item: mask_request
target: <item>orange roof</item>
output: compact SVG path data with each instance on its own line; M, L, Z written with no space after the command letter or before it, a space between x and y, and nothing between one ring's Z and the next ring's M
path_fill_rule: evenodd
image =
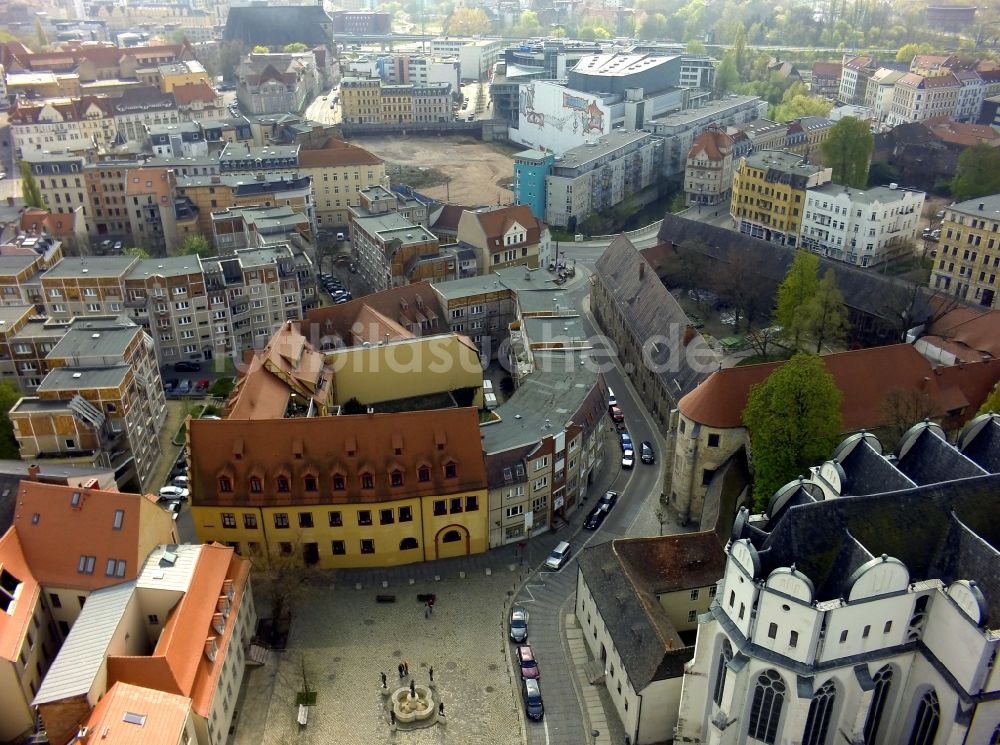
M415 336L443 333L449 330L438 295L427 280L384 290L341 304L310 310L302 324L302 332L312 339L320 339L319 344L324 349L329 341L338 346L353 344L358 320L367 308L383 317L390 319Z
M102 745L174 745L181 741L191 712L191 701L186 697L148 688L122 683L115 683L94 708L85 724ZM126 714L139 716L126 719Z
M302 168L347 166L352 165L377 165L383 162L380 158L361 147L333 138L329 138L320 149L301 149L299 153L299 164Z
M359 345L366 341L373 344L379 343L386 338L393 340L412 339L414 335L397 323L368 305L364 305L357 314L355 321L352 325L353 343Z
M954 353L961 362L974 362L988 357L1000 360L1000 311L979 307L955 307L930 323L921 338Z
M812 69L812 75L814 79L821 78L840 78L842 74L842 66L840 63L824 62L815 62Z
M983 142L996 146L1000 144L1000 134L989 126L985 125L954 122L945 117L941 117L925 120L921 123L939 139L945 142L963 146L970 146Z
M526 204L519 204L502 207L485 211L477 211L473 213L480 225L486 238L488 245L499 246L507 230L516 222L527 229L526 243L536 243L540 240L541 222L532 214L530 206Z
M21 480L13 525L17 529L27 561L38 581L45 586L92 590L135 579L144 559L148 539L166 543L174 540L171 515L155 506L155 497ZM105 576L108 559L125 560L124 575ZM91 572L77 570L82 557L93 557ZM115 528L117 512L122 512L119 528Z
M890 392L900 389L927 393L931 400L935 416L943 416L954 408L953 403L964 399L977 406L985 396L977 398L984 383L979 379L1000 378L1000 365L985 367L986 363L976 363L983 366L964 375L942 372L948 368L933 369L928 361L910 344L898 344L889 346L824 355L822 360L843 394L842 415L844 431L872 429L884 423L886 413L883 409L883 401ZM742 427L742 416L752 386L762 382L783 363L777 362L723 369L711 375L695 389L681 399L678 406L684 416L705 426L721 428Z
M108 682L117 681L191 697L194 712L204 717L209 716L216 684L223 667L235 624L235 613L229 613L222 635L212 626L220 596L225 596L224 581L232 580L234 592L230 608L239 609L249 576L250 562L236 555L232 548L215 543L202 547L188 590L172 611L151 655L146 657L109 657L107 661ZM213 662L205 652L206 642L214 638L217 651Z
M22 584L16 601L4 611L0 609L0 659L12 661L18 658L28 626L32 619L41 589L39 583L32 574L16 529L11 526L0 539L0 569L9 574Z
M686 157L691 160L703 152L710 161L721 161L732 152L734 141L730 136L720 129L714 127L705 130L696 137Z
M53 213L39 208L29 207L22 212L20 220L20 230L28 232L46 232L54 237L61 238L74 236L75 215L71 213Z
M200 82L196 83L186 83L182 85L175 86L172 91L174 95L176 102L179 106L185 106L195 101L201 101L205 103L214 103L218 97L218 93L206 82Z

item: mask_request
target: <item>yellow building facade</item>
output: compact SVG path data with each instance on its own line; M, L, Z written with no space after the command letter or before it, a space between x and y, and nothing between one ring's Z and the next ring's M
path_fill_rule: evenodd
M940 229L940 243L929 282L932 287L959 298L993 309L1000 307L997 291L1000 274L1000 195L991 195L952 204L946 210Z

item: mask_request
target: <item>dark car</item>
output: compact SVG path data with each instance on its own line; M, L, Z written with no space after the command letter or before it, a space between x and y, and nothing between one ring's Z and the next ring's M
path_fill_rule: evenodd
M655 453L651 444L649 441L643 441L640 445L640 458L643 463L651 464L655 462Z
M527 645L517 647L516 655L520 670L522 679L538 679L540 675L538 664L534 657L531 647Z
M524 679L522 682L522 694L526 713L529 718L535 721L541 721L544 716L544 707L539 682L535 679Z
M173 392L179 382L175 379L168 379L163 383L164 393L168 395Z
M596 530L603 522L610 508L607 504L598 504L588 515L583 524L584 529L591 530Z
M189 361L179 361L174 364L174 370L177 372L197 372L201 370L201 365L199 362Z
M511 616L509 632L510 639L516 643L524 643L528 637L528 613L522 608L516 607L511 611Z
M610 411L611 417L614 422L624 422L624 415L621 409L617 406L610 406Z
M607 509L610 510L616 503L618 499L618 493L609 489L601 498L598 503L598 506L607 505Z

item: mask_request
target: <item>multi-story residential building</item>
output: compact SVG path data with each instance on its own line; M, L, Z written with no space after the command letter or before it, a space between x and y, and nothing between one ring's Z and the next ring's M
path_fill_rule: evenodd
M780 148L813 160L822 160L821 146L829 135L834 122L826 117L808 116L800 118L789 123L787 128L784 145Z
M978 121L984 98L985 85L981 76L975 71L964 70L953 73L961 86L953 118L961 122L974 122Z
M135 161L119 160L108 160L87 164L83 170L84 183L87 202L85 208L90 236L107 240L111 237L123 237L127 235L130 225L129 201L127 195L129 181L128 170L135 165Z
M6 81L3 97L5 101L9 101L8 95L31 99L44 98L53 98L79 96L81 92L79 75L75 73L57 73L49 71L34 71L19 73L9 73L5 75Z
M696 138L687 156L684 180L686 205L713 206L730 203L733 175L733 140L722 128L710 127Z
M767 102L758 97L729 95L722 99L706 103L698 108L686 109L654 119L649 123L649 130L664 140L663 172L666 177L681 177L685 168L687 154L693 144L695 137L711 125L723 127L740 126L764 117L767 112Z
M225 104L223 95L206 82L199 83L187 83L175 86L172 91L181 117L200 122L204 127L221 119L228 119L231 115Z
M238 74L237 98L243 111L250 114L289 113L299 112L319 92L322 80L313 52L296 53L251 53L241 63Z
M157 72L160 90L165 93L173 92L177 86L200 84L210 84L210 78L203 65L196 60L191 59L161 64L157 66Z
M872 57L864 56L850 56L845 54L843 60L839 90L837 96L837 101L843 104L852 104L859 105L864 104L868 81L877 68L877 64Z
M779 150L784 147L788 134L789 124L775 122L768 119L758 119L738 127L749 139L754 151L767 150Z
M820 62L814 62L810 83L810 92L816 95L834 99L838 97L842 73L842 63Z
M782 151L765 150L756 152L741 160L734 175L730 215L741 233L790 246L797 246L805 203L807 189L821 185L830 181L832 169L805 162L801 156Z
M897 80L894 87L892 100L886 120L887 126L894 127L904 123L916 122L939 117L953 117L957 111L959 99L963 85L954 74L926 77L913 73L907 73Z
M385 85L379 78L369 79L346 77L340 83L342 115L344 123L390 124L444 122L452 120L451 86L445 83Z
M0 738L14 743L33 732L36 721L35 697L45 686L45 679L91 598L106 588L135 581L149 552L158 544L178 543L176 528L169 514L143 495L99 490L93 483L80 487L40 482L36 469L17 485L17 497L13 524L0 538L0 562L5 580L0 597L5 613L0 618L0 669L3 669L0 703L5 715L0 719ZM67 726L75 735L78 719ZM50 738L54 738L58 731L49 731Z
M391 34L391 26L392 16L388 12L369 10L338 10L328 14L332 20L332 29L334 33L353 35L366 35Z
M383 56L374 62L374 71L388 84L415 84L421 86L434 83L448 83L453 93L459 91L461 85L460 64L458 58L438 59L431 56L404 54L396 54L389 56Z
M428 211L428 204L426 198L417 198L412 191L405 187L393 190L381 185L375 185L358 192L360 204L350 210L352 217L362 217L393 212L401 215L412 223L426 226L429 218Z
M828 257L863 267L875 266L903 257L912 252L926 195L920 191L899 188L896 184L864 190L860 190L829 183L807 190L805 208L800 228L800 245Z
M555 154L532 149L518 153L514 155L514 191L516 203L529 205L533 215L540 220L546 218L546 180L551 170L555 160Z
M71 213L82 207L83 216L89 221L92 211L85 189L84 176L85 159L81 156L65 153L50 153L39 150L34 150L24 154L22 159L29 165L40 191L46 207L52 212L61 213Z
M204 157L208 155L208 144L204 136L202 129L198 123L186 121L172 124L149 125L146 130L146 137L155 156L174 158L193 158Z
M124 279L140 260L132 255L95 259L68 257L62 259L39 277L47 314L52 318L65 319L93 316L112 316L122 312L125 296Z
M258 177L249 178L244 175L232 175L178 177L177 182L177 196L187 198L194 207L193 221L202 235L211 235L212 226L211 217L212 212L238 207L267 206L289 206L294 210L308 216L311 223L315 223L311 177L302 175L295 177L262 174Z
M991 308L999 307L997 278L1000 272L1000 194L954 203L947 207L941 225L941 240L929 285L961 299Z
M175 202L176 177L171 170L158 168L129 168L126 190L127 213L129 218L128 231L131 240L144 248L152 255L165 255L179 243L177 227L177 213L183 211L183 202Z
M71 457L87 454L132 475L141 488L150 487L149 479L160 454L158 433L167 415L162 383L152 341L142 328L120 318L73 319L65 334L46 357L50 369L38 387L36 395L20 399L9 414L23 459L42 457Z
M106 43L78 45L67 49L17 54L16 64L8 71L36 71L75 72L82 82L115 79L140 79L139 71L154 68L161 63L193 58L192 50L186 44L151 46L120 47Z
M386 413L346 414L332 404L337 397L349 395L363 401L365 389L382 399L390 389L396 396L420 389L448 390L463 374L458 359L445 375L429 373L428 360L413 359L405 377L375 359L435 343L440 337L414 339L397 326L397 340L361 346L330 352L353 357L343 368L305 341L293 324L287 324L260 354L232 398L227 416L218 421L196 420L189 424L188 436L191 449L192 503L200 536L238 547L249 555L298 556L307 567L387 566L483 552L488 548L486 481L477 410L471 406ZM482 385L481 369L474 352L466 376L475 374ZM334 365L347 390L335 392ZM286 448L274 448L274 442L286 442Z
M264 173L268 174L283 173L293 173L298 169L300 145L268 145L260 147L237 143L226 143L218 157L221 174L236 173Z
M360 193L374 186L388 186L384 162L372 153L362 148L335 138L330 138L321 148L299 150L298 173L312 179L316 223L320 229L346 228L349 223L349 209L360 205Z
M555 158L545 179L545 221L549 224L568 227L572 231L593 212L610 209L653 183L661 171L662 145L659 139L647 132L616 130L592 143L568 150L561 156Z
M412 222L397 212L362 216L351 216L350 233L352 248L359 271L372 289L379 290L407 283L413 262L422 257L437 254L440 246L438 238L425 227Z
M896 83L907 73L886 68L879 68L868 79L864 101L864 105L872 110L875 121L881 123L885 121L891 110Z
M179 111L173 93L160 91L150 86L127 88L120 97L112 100L111 106L117 138L121 142L133 142L145 144L149 140L148 130L163 125L176 125L179 121Z
M440 37L431 40L430 50L432 55L447 57L458 57L460 62L461 76L463 82L469 82L487 79L494 65L503 54L505 43L500 39L480 39Z
M281 244L293 244L303 247L312 245L311 227L307 217L286 206L280 207L260 207L236 208L212 213L213 228L212 233L213 242L220 255L230 254L240 249L251 248L260 248Z
M726 548L726 566L708 612L699 618L694 658L686 664L674 740L684 742L826 743L835 737L849 742L890 743L988 742L1000 736L996 704L997 684L990 664L998 643L993 575L1000 566L992 520L992 497L997 487L998 426L995 415L986 415L970 424L953 446L933 423L918 423L903 436L890 458L874 435L860 433L845 440L826 463L805 480L790 484L771 497L765 514L755 519L745 507L739 511Z
M0 379L10 381L22 392L33 392L49 370L46 357L65 332L67 325L38 317L34 305L5 305L0 310Z
M33 100L19 99L9 113L10 129L14 148L19 158L32 151L57 149L77 153L88 153L114 145L116 135L113 107L110 99L94 96L82 96L75 98L64 98Z
M538 268L542 256L548 255L550 238L548 229L541 221L534 217L528 205L510 205L464 211L459 221L457 235L458 242L472 248L476 253L480 273L487 274L512 266L523 266L529 268Z

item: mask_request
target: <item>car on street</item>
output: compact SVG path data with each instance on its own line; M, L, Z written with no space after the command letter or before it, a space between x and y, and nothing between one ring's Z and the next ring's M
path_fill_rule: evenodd
M186 488L175 486L164 486L159 491L159 500L186 500L189 495L189 490Z
M598 502L599 505L607 505L609 512L612 507L613 508L617 501L619 496L617 492L608 489Z
M185 380L181 380L176 392L180 395L188 394L191 390L192 386L192 381L188 379L183 379Z
M173 501L168 504L166 508L171 515L173 520L177 520L180 513L181 512L182 502L178 501Z
M115 241L113 245L113 251L118 252L122 251L123 249L123 245L122 241Z
M563 541L556 545L547 558L545 562L546 567L552 570L560 570L569 559L571 554L571 546L567 541Z
M522 645L517 648L516 655L522 679L538 679L540 675L538 664L534 657L531 647L527 645Z
M631 469L634 465L634 453L632 449L626 449L623 454L621 463L623 468Z
M617 406L617 399L613 391L609 386L608 391L608 404L609 408Z
M201 370L201 365L199 362L191 361L179 361L174 364L174 370L177 372L197 372Z
M624 415L621 409L617 406L610 406L610 411L611 417L613 421L619 423L624 421Z
M544 706L539 684L537 679L524 679L522 682L522 694L526 715L534 721L541 721L544 716Z
M583 524L583 528L589 530L595 530L600 527L607 515L610 508L604 504L597 504L588 515Z
M183 475L178 475L172 478L170 485L178 487L182 489L189 489L189 476L181 474Z
M509 638L516 643L522 643L526 641L528 637L528 612L521 607L516 607L512 610L509 631Z
M165 395L169 395L173 392L177 385L178 381L174 379L169 379L164 382L163 386Z
M0 171L0 180L1 180L5 179L7 175L6 172L4 172Z
M655 463L655 453L651 444L649 441L643 441L640 445L640 458L643 463L650 464Z
M629 433L626 431L620 433L620 443L622 451L633 449L633 444Z

